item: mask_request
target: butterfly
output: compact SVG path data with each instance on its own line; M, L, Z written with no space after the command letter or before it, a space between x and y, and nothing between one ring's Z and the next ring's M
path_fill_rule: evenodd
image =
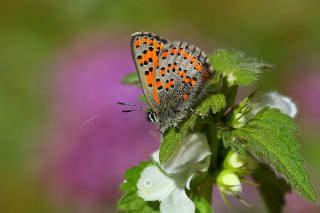
M170 127L177 127L178 123L183 120L205 94L209 79L213 76L214 72L213 66L211 65L207 56L202 50L186 42L176 41L172 42L155 34L147 32L137 32L131 35L131 50L133 59L143 91L149 106L146 111L148 120L157 124L161 133L164 133Z

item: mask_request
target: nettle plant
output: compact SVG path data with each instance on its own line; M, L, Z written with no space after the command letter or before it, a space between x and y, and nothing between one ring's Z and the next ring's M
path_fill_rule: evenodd
M304 167L298 144L295 137L299 130L293 120L297 112L296 106L290 99L275 92L263 94L256 90L237 104L235 102L239 86L248 86L256 83L260 74L272 66L235 50L222 50L214 51L209 57L215 71L214 77L210 80L207 94L178 126L167 129L162 136L159 150L155 151L148 160L128 170L125 174L125 178L120 188L124 195L118 202L117 207L126 212L162 212L166 213L195 212L207 213L213 211L211 204L213 187L217 187L225 203L229 206L227 196L234 196L243 204L248 205L241 196L243 184L249 184L258 189L267 207L270 212L281 212L285 203L285 194L294 190L307 200L318 203L318 196L310 180L308 173ZM133 72L124 78L123 83L140 86L137 74ZM140 100L145 101L142 95Z

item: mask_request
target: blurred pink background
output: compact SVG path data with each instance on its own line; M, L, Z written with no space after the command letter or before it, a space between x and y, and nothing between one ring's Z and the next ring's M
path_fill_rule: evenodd
M0 212L115 212L115 201L120 197L118 188L123 179L124 171L143 160L147 160L152 152L158 148L159 142L154 135L158 134L154 126L146 121L144 112L121 113L121 110L131 108L117 105L118 101L142 105L137 98L143 93L138 87L122 85L120 80L134 69L129 46L129 35L136 31L151 31L169 39L187 41L200 47L209 53L218 48L237 48L273 64L277 67L264 75L261 84L263 90L276 90L292 98L300 108L297 120L301 129L299 139L306 166L310 172L311 178L316 188L320 189L319 150L320 98L320 45L320 17L318 1L255 1L251 0L239 2L197 1L177 1L173 3L167 0L160 2L140 1L78 1L72 0L58 3L34 0L29 2L19 1L5 1L0 4L0 101L0 116L4 122L0 122L0 167L2 171L0 177ZM250 210L233 200L236 212L267 212L254 187L246 186L243 198L254 206ZM320 212L319 207L312 204L293 193L286 197L287 205L284 212ZM229 212L216 191L212 201L216 212Z

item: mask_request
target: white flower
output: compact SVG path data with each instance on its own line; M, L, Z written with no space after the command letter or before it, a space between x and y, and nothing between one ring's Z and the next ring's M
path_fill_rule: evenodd
M145 168L141 174L137 184L138 190L138 195L146 201L153 201L160 200L160 211L163 213L181 213L179 212L191 213L195 213L195 205L189 198L185 192L185 187L190 189L190 183L193 177L199 172L203 172L207 170L210 162L210 157L211 153L205 135L198 133L188 135L170 159L161 165L161 168L170 176L163 174L157 166L152 165ZM152 156L155 161L159 163L159 149Z
M261 97L260 101L253 109L251 113L256 114L265 107L269 107L279 109L282 113L286 114L291 117L294 118L298 112L296 104L288 97L282 95L277 92L268 92Z
M235 128L239 128L245 126L248 121L255 117L256 114L266 107L274 108L279 110L283 113L293 118L296 116L298 110L296 104L288 97L281 95L276 92L268 92L260 97L258 101L253 101L249 98L247 98L239 104L238 109L235 109L233 113L228 118L228 124Z

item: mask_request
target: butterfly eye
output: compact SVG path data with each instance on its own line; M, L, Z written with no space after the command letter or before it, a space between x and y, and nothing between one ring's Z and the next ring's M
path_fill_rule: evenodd
M158 122L157 121L157 117L155 113L153 112L147 112L147 120L152 123Z

